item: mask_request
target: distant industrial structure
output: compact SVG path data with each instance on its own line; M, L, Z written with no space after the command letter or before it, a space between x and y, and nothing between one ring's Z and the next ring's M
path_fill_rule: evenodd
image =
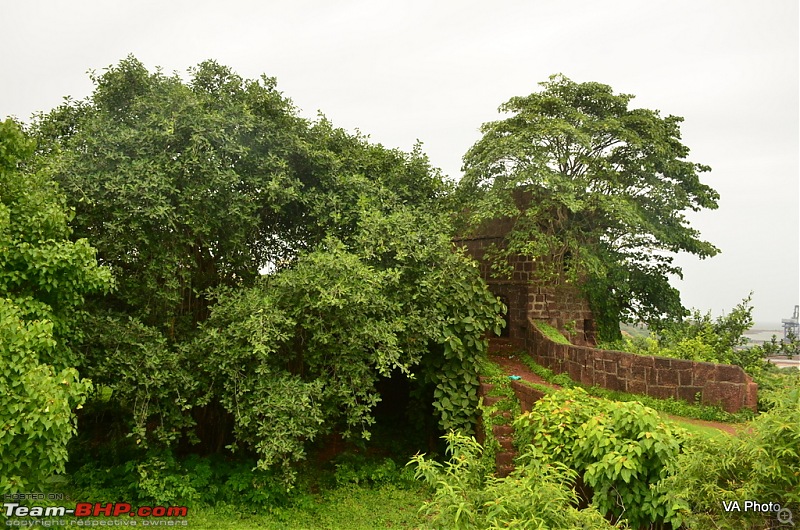
M793 338L797 339L800 335L800 305L795 305L793 315L790 319L783 319L782 323L784 331L784 339L788 341Z

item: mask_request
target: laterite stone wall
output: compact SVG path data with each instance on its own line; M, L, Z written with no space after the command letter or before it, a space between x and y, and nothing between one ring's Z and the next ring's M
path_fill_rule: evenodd
M694 403L698 395L702 404L718 405L728 412L736 412L744 408L755 411L757 407L757 384L738 366L717 364L679 359L639 355L590 347L558 344L542 334L531 321L525 349L540 364L557 373L567 373L572 379L588 385L596 385L612 390L649 395L660 399L673 398Z
M510 257L508 263L512 271L510 277L495 275L485 254L492 246L501 247L513 224L512 219L501 219L486 224L478 236L455 239L454 243L464 248L479 264L482 276L493 293L501 298L508 307L507 324L502 340L490 341L490 350L528 351L538 363L558 373L568 373L571 378L582 383L625 392L644 394L659 398L675 398L694 403L699 395L701 403L719 405L730 413L745 408L757 410L757 385L740 367L677 359L635 355L630 353L597 349L593 317L587 301L576 287L569 285L544 285L535 275L537 264L535 258L519 255ZM557 344L545 336L533 325L533 321L543 321L562 331L571 328L570 345Z
M554 327L561 330L574 326L572 342L583 345L595 345L596 341L592 314L587 301L576 287L568 285L546 285L535 279L536 258L519 255L511 257L508 262L512 269L511 277L499 276L493 273L489 261L485 257L487 251L492 245L501 246L505 235L510 228L509 222L501 220L487 225L480 236L460 238L454 241L457 245L465 247L468 254L478 261L482 277L495 295L499 296L508 307L507 326L504 336L513 340L524 341L527 335L528 319L544 320Z

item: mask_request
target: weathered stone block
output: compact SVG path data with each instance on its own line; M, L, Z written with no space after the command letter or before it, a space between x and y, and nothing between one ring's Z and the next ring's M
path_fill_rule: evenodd
M603 363L604 371L611 374L617 374L617 365L616 361L612 359L613 360L604 360Z
M717 365L717 381L723 382L744 383L746 375L744 371L739 366L725 365Z
M605 381L605 388L614 391L624 391L626 387L624 380L619 379L616 375L610 374L606 374Z
M485 396L483 399L483 404L486 406L491 406L495 405L504 398L503 397L491 396Z
M757 411L757 395L758 385L753 382L747 383L746 393L744 401L743 406L753 411Z
M656 369L657 376L656 380L658 385L663 385L678 386L678 373L675 371L669 369L665 370Z
M654 365L656 369L663 370L667 370L672 368L672 359L668 358L658 357L654 357Z
M581 376L582 366L576 362L570 361L568 364L568 374L572 380L580 380Z
M681 386L677 388L677 397L681 399L690 403L695 403L696 401L697 394L701 394L701 403L702 399L703 387L695 386Z
M647 386L645 382L640 380L628 380L626 383L626 387L625 391L630 393L643 394L647 394Z
M591 359L592 350L586 348L582 348L577 351L576 361L580 363L581 365L585 366L589 363L589 359Z
M508 451L500 452L496 453L496 458L495 462L498 469L502 467L509 466L513 466L513 462L516 455L512 452Z
M495 425L491 428L493 433L497 438L502 437L511 437L513 434L513 427L510 425Z
M630 354L633 366L638 367L655 367L655 358L652 356L645 356Z
M648 395L661 399L676 398L676 391L675 387L654 385L648 385L647 392Z
M530 411L534 403L543 397L544 393L534 389L518 381L512 381L511 386L514 391L516 396L520 403L521 409L524 411Z
M679 385L684 386L690 386L694 384L693 377L693 373L691 369L681 369L677 371L678 377L678 381Z
M693 382L696 385L701 385L707 382L714 381L717 379L716 374L718 365L710 363L694 361L692 362Z
M743 394L746 392L746 385L727 382L711 382L704 387L703 394L703 403L706 404L718 405L728 412L737 412L745 401Z

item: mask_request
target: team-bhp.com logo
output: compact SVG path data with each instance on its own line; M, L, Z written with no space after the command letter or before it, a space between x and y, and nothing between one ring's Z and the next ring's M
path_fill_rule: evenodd
M176 520L172 518L187 517L188 511L187 506L140 506L135 508L129 503L98 503L78 502L73 509L65 506L27 506L21 505L17 502L5 502L3 512L6 518L6 526L42 526L46 527L53 526L187 526L186 520ZM94 518L105 517L118 518L127 516L153 519L118 521ZM77 519L55 520L49 518L67 517L72 516Z

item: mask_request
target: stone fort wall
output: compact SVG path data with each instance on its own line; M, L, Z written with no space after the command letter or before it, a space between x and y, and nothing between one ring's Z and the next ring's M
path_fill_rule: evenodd
M502 337L490 341L490 351L526 351L540 364L558 373L567 373L572 379L588 385L596 385L613 390L650 395L657 398L672 398L717 405L730 412L746 408L757 410L757 385L740 367L679 359L644 356L623 352L597 349L593 316L587 301L576 287L568 285L545 285L535 277L536 259L525 256L514 256L508 259L511 277L494 275L485 253L493 246L502 247L505 236L512 227L512 220L506 219L487 224L479 236L459 238L454 241L479 262L482 276L493 293L501 298L508 308L507 325ZM571 345L554 343L537 329L533 321L543 321L562 331L569 331Z
M493 293L501 298L508 309L503 337L511 339L519 346L526 338L529 319L541 320L560 330L568 329L571 333L571 341L576 344L594 346L596 342L595 330L593 317L587 301L576 287L569 285L547 285L535 278L536 258L520 255L511 257L507 262L511 270L511 277L493 274L490 263L485 257L487 250L494 245L499 247L503 244L504 222L497 222L486 234L478 237L462 238L455 240L456 245L465 247L468 254L479 262L481 275Z
M566 373L574 380L584 384L600 386L611 390L648 395L662 399L671 398L684 400L693 403L698 399L702 404L717 405L729 412L736 412L744 408L757 411L757 384L738 366L718 364L680 359L641 355L582 346L559 344L548 338L531 321L525 348L536 362L558 373Z

